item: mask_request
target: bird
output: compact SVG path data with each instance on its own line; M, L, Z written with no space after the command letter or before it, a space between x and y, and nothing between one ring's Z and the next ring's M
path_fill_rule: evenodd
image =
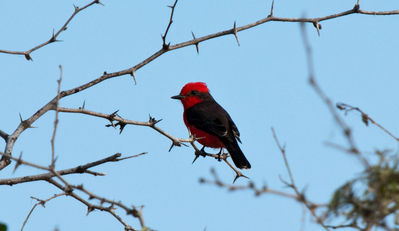
M243 169L250 169L251 165L243 153L238 144L239 141L241 144L240 134L234 122L224 108L217 103L210 93L210 92L205 82L188 82L181 90L179 95L170 97L173 99L180 100L184 108L183 117L184 122L190 133L196 137L198 142L203 145L202 152L205 147L216 148L227 149L236 167Z

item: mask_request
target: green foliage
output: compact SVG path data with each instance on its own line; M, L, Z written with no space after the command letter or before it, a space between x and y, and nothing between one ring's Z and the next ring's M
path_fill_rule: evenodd
M5 224L1 223L0 224L0 231L7 231L7 226Z
M379 158L378 164L368 167L359 177L348 182L336 190L328 206L327 216L343 217L351 224L357 227L377 226L387 228L394 222L387 222L388 216L392 215L397 226L399 222L399 170L398 166L399 160L397 156L389 158L386 151L382 152L378 151L376 153Z

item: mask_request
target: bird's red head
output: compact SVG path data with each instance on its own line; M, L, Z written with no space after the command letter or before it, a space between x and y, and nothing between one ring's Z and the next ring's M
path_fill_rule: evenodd
M182 89L179 95L174 96L171 98L181 100L182 104L185 109L194 106L194 105L203 101L203 96L209 94L209 90L204 82L190 82L185 85Z

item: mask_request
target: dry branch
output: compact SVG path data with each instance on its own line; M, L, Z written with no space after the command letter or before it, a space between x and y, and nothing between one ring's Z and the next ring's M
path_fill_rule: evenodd
M356 107L343 103L337 103L336 106L339 109L345 111L345 115L346 114L351 111L358 111L361 115L362 120L365 125L368 126L369 121L370 122L375 125L390 136L394 139L399 142L399 138L395 136L387 129L381 125L373 119L366 113L361 110L360 108Z
M121 155L120 153L116 153L116 154L110 156L102 159L72 168L57 171L58 175L80 174L85 173L93 175L104 175L104 174L91 171L87 170L89 169L96 166L101 165L108 162L114 162L126 159L127 157L123 158L119 158L122 156ZM51 172L48 173L19 177L7 179L0 179L0 185L12 185L21 183L45 180L52 178L56 175L55 174ZM23 161L22 163L27 165L28 162ZM29 165L35 167L32 163L31 162ZM136 156L144 154L143 152L142 154L134 155ZM47 169L42 169L45 170Z
M76 6L74 6L74 10L73 14L69 17L62 27L56 32L53 31L53 33L49 40L46 41L28 50L24 51L20 51L2 50L0 48L0 53L4 53L16 55L24 55L27 60L32 60L31 55L31 53L45 46L55 42L58 42L60 40L57 40L58 36L64 31L67 30L67 26L76 15L80 12L94 4L101 4L99 0L95 0L80 8Z
M287 186L293 189L296 195L299 202L302 202L316 220L316 222L322 226L326 231L329 231L329 228L324 224L324 220L321 216L317 215L315 210L318 206L307 199L304 193L301 193L295 183L292 172L287 159L286 154L285 147L281 146L281 145L273 128L271 128L273 135L273 137L283 157L285 166L287 170L290 179L289 183L285 181L282 180Z
M23 231L24 228L27 222L34 210L38 205L42 205L44 207L47 202L58 197L66 195L65 193L58 193L60 194L56 194L49 198L45 200L37 199L39 198L32 197L30 198L37 200L38 202L32 207L23 223L22 228L21 226L21 231Z

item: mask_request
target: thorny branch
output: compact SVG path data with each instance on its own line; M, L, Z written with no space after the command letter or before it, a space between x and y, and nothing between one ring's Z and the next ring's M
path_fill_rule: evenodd
M120 131L121 133L127 124L133 125L150 127L159 133L171 140L173 146L179 146L183 143L191 142L193 140L191 139L184 139L176 138L161 129L157 126L155 125L161 120L156 120L152 117L150 117L149 121L145 122L136 121L125 119L121 117L117 114L118 111L115 112L110 114L106 114L98 112L90 111L83 108L78 108L78 109L59 107L58 110L59 112L68 113L74 113L85 114L91 116L102 118L106 119L110 121L110 124L105 126L111 126L115 128L119 125ZM113 122L117 121L117 123Z
M243 31L262 24L273 21L311 23L316 26L317 29L321 29L319 22L336 18L352 14L379 15L395 15L399 14L399 10L387 11L369 11L361 10L358 3L357 3L354 8L343 12L316 18L287 18L275 17L274 13L258 21L239 27L234 27L231 29L207 35L202 37L196 38L195 37L191 40L173 45L168 45L168 49L162 48L149 57L134 66L124 70L110 73L104 72L103 75L87 83L69 90L63 91L51 100L30 117L20 123L16 129L8 138L4 153L8 155L12 154L14 144L22 132L28 128L39 118L44 114L53 108L54 103L59 99L61 99L67 96L75 94L109 79L126 75L131 75L135 78L135 72L139 69L151 62L163 54L170 51L193 45L198 49L198 44L204 41L231 34L237 37L237 32ZM10 159L3 157L0 161L0 170L6 167L10 163ZM357 151L354 145L353 147L353 152ZM99 3L98 1L94 1L90 4ZM78 9L80 11L89 5ZM59 35L59 32L54 35Z
M116 202L103 198L97 196L84 189L82 185L76 186L69 183L61 176L64 175L82 173L86 173L94 175L104 175L104 174L91 171L87 169L109 162L115 162L143 155L146 153L142 153L135 155L121 158L121 154L118 153L103 159L68 169L56 171L53 168L42 166L22 160L22 157L16 158L10 155L9 157L14 160L20 165L25 165L48 171L48 173L30 176L20 177L8 179L0 179L0 185L11 185L28 182L43 180L48 182L54 185L63 191L65 196L71 196L88 207L88 213L96 209L110 213L113 216L125 227L125 230L135 230L122 219L115 211L115 205L125 210L127 214L139 219L143 229L145 228L143 219L141 209L137 210L134 206L130 208L120 202ZM89 199L97 199L100 201L101 205L92 204L87 201L74 192L74 189L81 191L89 197ZM62 183L62 185L52 178L57 177ZM107 208L101 204L107 203L111 205ZM24 226L26 222L34 208L33 207L24 224ZM5 155L1 151L0 154Z
M16 55L24 55L27 60L32 60L31 55L31 53L47 45L56 42L57 42L61 41L57 39L60 34L64 31L67 30L67 26L76 15L80 12L94 4L101 4L100 0L95 0L82 7L74 6L74 10L73 14L69 17L62 27L56 32L54 34L54 30L49 40L46 41L28 50L24 51L18 51L4 50L0 49L0 53L4 53Z
M369 122L370 122L375 125L390 136L394 139L399 142L399 138L395 136L388 130L373 119L366 113L361 110L360 108L356 107L343 103L337 103L336 106L339 109L344 111L345 112L345 116L348 112L353 111L358 111L361 115L363 123L367 126L368 126Z
M180 146L185 143L190 143L195 151L195 158L193 164L199 156L207 157L212 157L219 160L223 160L236 174L235 181L240 177L248 178L244 174L233 166L227 159L230 156L227 154L211 154L206 152L202 149L198 149L194 142L199 138L191 137L187 139L176 138L166 132L157 126L155 125L161 120L156 120L151 116L148 122L144 122L136 121L125 119L121 117L117 114L118 111L114 112L110 114L106 114L87 110L82 107L77 109L60 107L58 109L59 112L70 113L77 113L107 119L111 123L105 126L117 128L115 127L119 126L121 133L125 126L129 124L133 125L150 127L162 135L166 137L172 141L172 144L169 150L170 150L175 146ZM113 123L116 121L118 123Z
M172 23L173 23L173 17L176 5L178 1L179 0L175 0L174 4L172 6L168 6L171 8L171 12L169 22L166 29L164 34L162 36L163 45L163 49L168 50L170 45L170 43L167 44L166 42L166 38Z
M137 230L133 228L127 223L115 212L115 208L114 205L116 204L111 204L107 207L102 205L93 204L84 199L77 194L75 193L73 189L77 189L83 192L85 192L79 189L84 187L82 186L72 186L71 184L71 187L64 186L52 179L48 179L47 181L66 193L66 195L70 196L74 198L78 201L87 206L88 209L87 214L95 210L104 211L109 213L115 218L124 226L126 231L133 231ZM145 231L145 227L141 227L144 229ZM88 194L89 198L90 200L90 194L89 196Z
M215 171L212 167L211 171L212 177L213 175L214 180L209 180L202 178L200 178L200 183L207 184L215 185L221 187L221 188L225 188L230 191L249 190L253 191L256 197L264 194L270 194L284 197L292 199L299 201L297 195L284 192L272 189L265 185L261 187L257 187L253 182L248 182L248 184L246 185L241 185L227 184L222 181L218 176Z
M123 160L129 158L136 157L147 153L142 153L135 155L127 157L120 157L123 156L119 153L115 154L102 159L72 168L57 171L57 174L61 175L78 174L87 173L96 176L102 176L106 174L102 173L96 172L89 170L89 169L96 166L101 165L108 162L115 162ZM21 183L37 181L50 179L56 175L51 172L47 173L14 178L6 179L0 179L0 185L12 185ZM21 164L30 165L28 166L37 167L35 164L27 162L20 160ZM15 158L14 156L10 158ZM43 170L48 170L44 168Z

